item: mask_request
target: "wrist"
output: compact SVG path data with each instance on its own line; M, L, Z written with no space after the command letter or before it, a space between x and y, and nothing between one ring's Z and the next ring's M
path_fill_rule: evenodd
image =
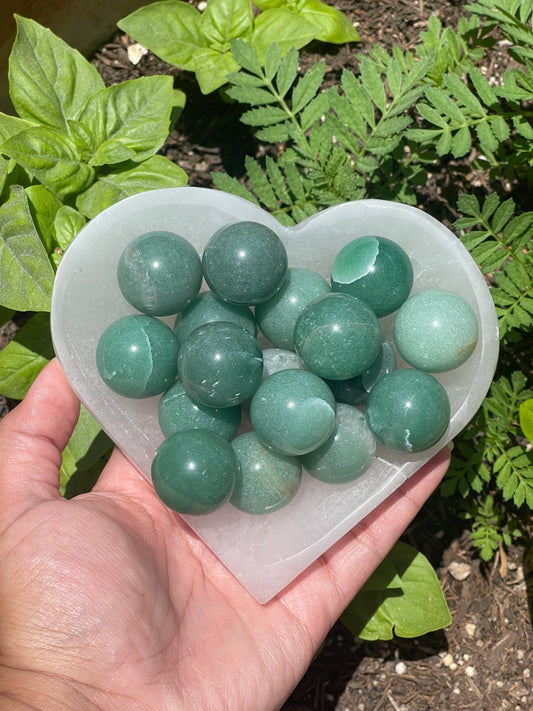
M49 674L43 674L27 670L0 667L0 708L4 711L73 711L98 711L98 707L83 690L78 688L68 680Z

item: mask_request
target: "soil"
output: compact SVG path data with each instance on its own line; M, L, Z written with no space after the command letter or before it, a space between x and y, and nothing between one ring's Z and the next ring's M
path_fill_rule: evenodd
M436 492L406 532L404 539L426 554L435 567L454 620L448 629L414 639L396 638L389 642L365 642L354 638L339 621L330 632L322 650L283 707L284 711L453 711L457 709L474 709L484 711L525 710L533 707L533 635L531 616L533 609L533 558L528 548L518 546L502 551L489 566L482 565L472 549L468 532L447 501ZM262 156L265 150L239 121L240 106L224 103L217 93L202 96L192 75L165 64L148 52L134 65L127 55L131 39L119 33L98 50L93 60L108 85L136 77L166 72L175 76L175 86L186 93L188 105L161 152L176 162L187 172L191 186L213 187L212 171L222 171L243 180L245 155ZM454 27L464 12L464 0L357 0L336 0L335 5L346 13L356 25L362 41L344 47L314 43L301 52L302 70L320 58L327 59L327 82L337 83L343 67L357 71L359 57L378 43L389 50L393 43L405 50L417 44L431 14L437 14L444 25ZM486 189L485 176L474 172L468 160L450 161L434 173L419 194L420 207L450 226L457 215L454 208L458 192ZM484 73L497 79L510 61L502 42L488 53Z

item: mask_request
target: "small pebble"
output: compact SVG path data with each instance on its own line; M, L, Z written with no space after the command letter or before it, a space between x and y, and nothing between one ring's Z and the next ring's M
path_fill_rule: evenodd
M454 561L448 566L448 570L450 574L454 579L459 581L463 581L467 579L471 573L471 567L469 564L462 562Z
M475 635L476 629L476 625L472 623L467 623L465 626L465 630L468 636L472 637ZM466 659L466 654L465 657Z
M526 678L530 678L531 676L531 672L529 668L527 668L523 670L523 677Z
M443 657L442 662L446 667L450 667L450 666L453 662L453 658L452 654L448 653Z
M465 668L465 674L469 677L473 677L475 674L475 670L473 666L470 665Z
M520 661L524 659L525 655L525 651L521 649L518 649L517 652L517 659Z
M407 667L405 663L401 661L395 665L395 672L400 675L405 673L407 669Z

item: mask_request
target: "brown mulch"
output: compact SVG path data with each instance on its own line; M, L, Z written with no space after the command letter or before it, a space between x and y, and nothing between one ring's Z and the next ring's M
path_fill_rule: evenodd
M406 533L405 539L424 552L435 566L453 617L453 623L445 630L412 640L396 638L390 642L364 642L353 638L340 622L332 629L321 652L284 706L282 711L452 711L463 709L482 711L526 710L533 707L533 634L530 615L533 608L533 565L524 549L516 545L485 568L474 555L466 532L437 492ZM175 85L187 94L187 106L162 151L188 173L190 186L213 187L211 172L220 170L243 179L245 155L262 156L262 149L248 129L238 122L240 106L224 103L217 93L202 97L192 76L161 62L149 52L135 65L128 60L127 47L133 40L119 33L98 50L93 60L108 85L143 75L167 72L175 76ZM327 63L327 80L336 84L343 68L358 69L358 55L379 44L389 49L395 43L403 50L414 47L431 14L437 14L444 24L455 27L467 2L440 0L336 0L335 5L347 13L356 24L362 41L349 46L311 44L301 56L303 67L323 57ZM420 206L449 225L457 217L454 208L457 193L484 187L484 176L475 173L468 161L450 161L425 185ZM487 56L486 73L500 75L510 59L498 47ZM457 563L463 563L463 579L458 579Z

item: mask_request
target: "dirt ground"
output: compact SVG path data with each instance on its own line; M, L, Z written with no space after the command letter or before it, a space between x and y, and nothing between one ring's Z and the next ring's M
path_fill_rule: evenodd
M426 554L435 566L453 617L450 628L413 640L397 638L390 642L367 643L354 639L340 622L330 631L322 651L284 706L283 711L451 711L467 708L482 711L525 710L533 707L533 635L531 616L533 609L533 557L525 548L513 547L486 567L476 558L460 521L448 511L449 503L436 493L407 531L404 539ZM176 86L187 94L187 108L162 151L189 173L189 185L212 187L211 171L222 170L240 179L244 174L243 162L245 154L260 155L260 146L238 120L239 107L222 103L217 94L201 96L193 77L162 63L149 52L135 65L129 60L127 48L133 41L119 33L98 51L93 60L107 83L116 83L129 78L166 71L175 75ZM415 45L431 14L437 14L444 24L454 27L463 13L463 0L373 0L336 0L335 4L357 23L362 42L340 47L312 43L302 55L302 62L310 63L321 57L326 57L328 81L337 82L342 68L357 69L357 56L378 43L388 48L394 43L405 49ZM421 194L421 207L450 226L455 217L454 207L457 194L483 182L483 176L474 175L468 161L449 161L445 169L433 177ZM500 75L509 61L504 48L489 55L485 69L488 75Z

